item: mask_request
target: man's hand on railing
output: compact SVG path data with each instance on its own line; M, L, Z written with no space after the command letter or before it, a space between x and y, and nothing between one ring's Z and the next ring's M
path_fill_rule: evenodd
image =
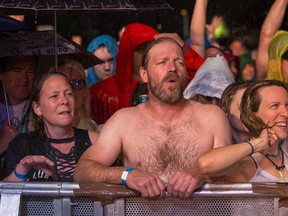
M151 173L138 170L132 170L127 177L127 186L131 189L132 189L136 190L140 192L142 197L145 198L150 198L163 197L165 193L165 185L158 175Z
M192 168L193 169L186 169L180 170L175 172L171 178L169 179L168 184L167 191L169 195L173 197L182 199L186 199L190 198L193 192L203 184L203 177L197 170Z

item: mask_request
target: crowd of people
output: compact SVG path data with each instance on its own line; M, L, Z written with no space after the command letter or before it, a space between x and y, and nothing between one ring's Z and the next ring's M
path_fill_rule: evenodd
M1 66L0 77L2 90L0 105L0 150L1 162L0 178L4 181L56 181L92 183L103 182L124 185L139 192L143 198L163 197L166 190L170 196L185 199L190 197L194 190L206 182L288 182L288 32L280 29L287 8L288 0L275 0L262 25L256 59L247 52L241 39L234 37L225 48L213 35L215 29L223 20L216 17L211 25L206 23L206 13L208 0L196 0L191 19L189 45L177 33L160 33L152 27L142 23L133 23L126 26L118 43L109 35L100 35L91 40L87 50L103 61L91 68L85 68L76 59L67 59L39 74L37 72L38 58L34 56L18 57L1 57L0 62ZM205 46L205 38L209 38L209 47ZM144 94L146 98L145 102L140 100Z

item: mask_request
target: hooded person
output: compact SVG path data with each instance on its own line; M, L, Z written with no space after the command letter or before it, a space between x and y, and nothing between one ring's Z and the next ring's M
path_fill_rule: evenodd
M227 86L235 82L235 81L228 64L224 56L217 55L216 57L211 57L207 58L200 68L198 70L193 80L189 84L185 90L183 94L185 99L189 99L196 100L202 103L217 104L220 100L223 93Z
M273 38L272 39L269 44L268 53L269 58L268 63L268 68L266 80L276 80L288 82L288 66L284 67L285 61L287 65L288 63L288 31L284 31L280 30L282 31L277 31Z
M104 124L117 110L134 105L137 105L137 96L145 92L145 85L141 84L141 79L139 74L139 70L142 63L142 54L144 53L146 41L147 42L154 40L154 36L159 33L154 29L148 25L137 23L127 25L127 26L120 40L119 51L118 51L115 75L95 84L89 88L91 98L92 114L93 118L98 125ZM185 45L182 49L185 54L186 51L185 62L189 74L189 78L192 79L196 71L204 61L196 52Z
M87 48L87 50L95 55L99 58L105 62L96 65L88 69L87 70L87 83L88 87L89 87L96 83L100 81L104 78L108 76L111 76L115 74L116 63L116 59L118 51L118 45L115 39L109 35L105 34L104 34L94 38L89 44ZM97 51L102 52L101 56L97 56ZM100 48L105 48L108 50L99 50L99 47ZM107 74L102 77L101 73ZM108 59L102 59L103 57ZM108 65L106 68L106 64Z

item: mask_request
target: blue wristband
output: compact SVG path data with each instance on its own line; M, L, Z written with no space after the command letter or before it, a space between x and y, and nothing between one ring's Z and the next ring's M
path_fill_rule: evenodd
M127 184L126 181L128 174L133 170L135 169L133 168L129 168L131 167L128 168L124 171L123 172L121 176L121 181L122 185L126 185Z
M18 178L22 179L26 179L26 178L28 174L29 173L24 174L20 174L16 172L16 167L13 172L14 172L14 175Z

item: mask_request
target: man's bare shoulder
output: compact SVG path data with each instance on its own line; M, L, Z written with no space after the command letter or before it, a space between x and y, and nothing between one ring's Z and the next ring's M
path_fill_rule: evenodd
M129 108L124 108L120 109L113 114L108 120L105 124L107 124L113 123L111 124L118 123L124 123L124 121L126 125L133 119L138 118L136 117L140 115L139 108L137 107L127 107Z
M139 112L139 108L136 106L137 107L132 107L122 108L115 112L116 113L112 115L112 117L121 118L126 118L127 116L131 116L135 115Z
M211 116L218 115L224 115L225 117L225 113L224 112L219 106L211 104L203 104L197 101L190 100L189 103L191 109L193 109L193 112L198 114L201 115L203 114L208 115L213 115Z

